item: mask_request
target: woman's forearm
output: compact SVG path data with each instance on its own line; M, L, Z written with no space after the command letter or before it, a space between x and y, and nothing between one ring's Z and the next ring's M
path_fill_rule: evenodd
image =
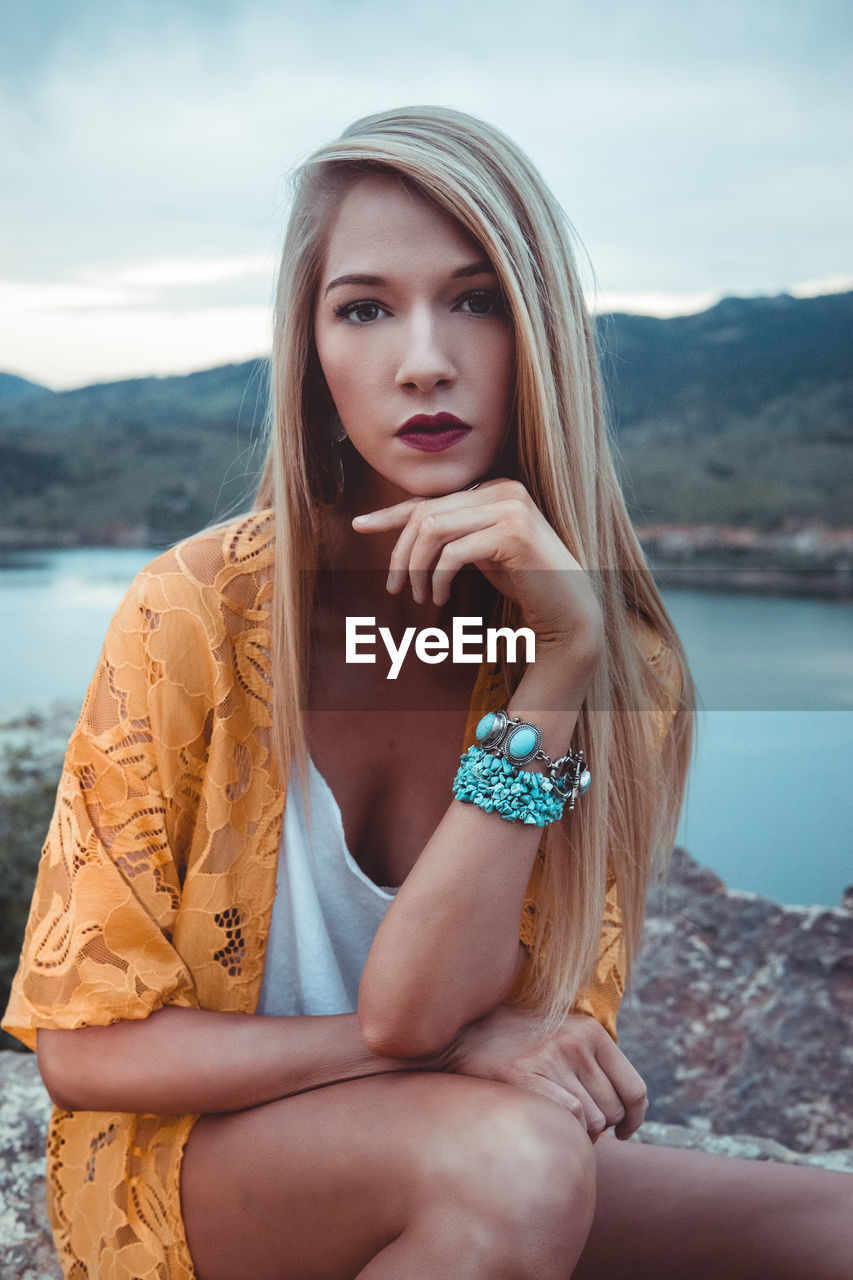
M366 1043L378 1053L404 1057L433 1053L446 1046L461 1027L493 1010L508 993L518 973L519 952L518 933L524 895L543 832L539 826L514 823L452 798L447 811L385 914L369 953L360 986L359 1015ZM528 668L508 706L509 714L535 723L543 732L542 748L553 760L567 751L595 664L594 658L555 650Z
M168 1114L223 1112L240 1110L331 1083L385 1072L432 1067L432 1059L399 1061L374 1054L365 1045L356 1014L310 1017L269 1017L173 1007L166 1007L143 1019L69 1030L38 1030L37 1045L39 1067L51 1099L63 1109L145 1112Z

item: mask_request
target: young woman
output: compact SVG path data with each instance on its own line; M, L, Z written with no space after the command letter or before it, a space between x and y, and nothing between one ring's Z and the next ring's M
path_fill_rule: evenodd
M682 651L631 528L611 463L593 340L562 213L529 163L497 130L450 110L413 108L364 119L300 170L280 274L273 356L270 449L254 513L181 544L142 571L116 614L69 750L5 1027L33 1046L54 1104L48 1155L50 1221L67 1276L213 1280L378 1277L840 1276L842 1177L767 1169L625 1144L646 1111L644 1084L615 1043L615 1015L639 937L647 879L671 848L688 763L694 697ZM536 650L471 654L470 625L524 632ZM446 652L460 623L470 630L464 651Z

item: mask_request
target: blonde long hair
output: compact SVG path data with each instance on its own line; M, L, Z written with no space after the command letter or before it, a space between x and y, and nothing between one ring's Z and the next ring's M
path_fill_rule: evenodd
M543 1010L556 1026L595 969L608 875L615 876L623 923L623 965L628 974L639 943L649 876L665 867L672 849L691 755L694 702L693 686L678 636L657 591L628 515L615 471L590 315L583 299L567 217L527 157L496 128L455 110L418 106L379 113L353 123L339 139L318 150L297 170L276 295L267 458L255 506L275 508L276 572L273 597L273 649L275 664L274 736L280 764L295 759L304 783L308 771L305 730L310 624L318 550L318 510L324 501L322 449L315 434L327 404L313 341L313 307L332 221L343 191L355 178L371 172L393 172L452 216L484 250L500 280L516 335L517 475L565 545L594 580L605 619L607 646L578 722L573 746L584 748L596 780L570 817L545 829L546 856L537 915L536 964L530 966L521 999ZM656 633L669 652L676 673L676 711L661 747L656 727L672 693L637 644L637 630L644 626ZM503 599L500 625L521 625L516 605ZM507 697L524 673L519 669L503 671Z

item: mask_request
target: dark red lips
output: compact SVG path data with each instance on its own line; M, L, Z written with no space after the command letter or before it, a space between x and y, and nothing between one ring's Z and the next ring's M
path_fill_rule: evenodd
M396 435L400 435L412 431L436 431L449 428L459 428L471 430L469 425L450 413L441 412L433 415L423 414L414 415L399 429Z

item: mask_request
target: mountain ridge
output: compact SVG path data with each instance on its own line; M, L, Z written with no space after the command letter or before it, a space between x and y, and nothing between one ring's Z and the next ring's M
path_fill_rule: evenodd
M850 525L853 496L850 456L853 434L853 291L810 298L724 298L703 313L665 318L613 313L596 321L618 469L631 515L637 524L718 525L773 530L794 522L834 527ZM7 544L33 537L92 543L139 537L167 543L231 511L251 494L260 465L268 382L268 360L260 358L180 375L126 379L58 392L36 389L12 399L0 398L0 536Z

